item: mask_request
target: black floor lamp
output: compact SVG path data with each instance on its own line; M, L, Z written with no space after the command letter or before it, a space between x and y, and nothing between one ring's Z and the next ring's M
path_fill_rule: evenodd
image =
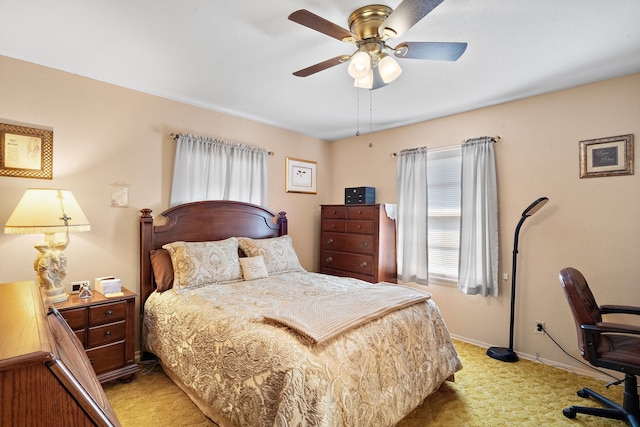
M514 321L515 298L516 282L516 273L518 246L518 240L520 228L526 219L534 214L550 200L546 197L541 197L528 206L523 212L522 216L515 229L512 268L511 306L509 348L499 347L490 347L487 351L487 355L495 359L507 362L516 362L519 360L517 355L513 349Z

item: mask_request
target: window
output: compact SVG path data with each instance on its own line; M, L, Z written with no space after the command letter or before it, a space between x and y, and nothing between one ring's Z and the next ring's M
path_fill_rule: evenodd
M461 199L461 150L460 146L429 150L427 158L428 216L428 266L430 283L456 286L458 281L458 275Z

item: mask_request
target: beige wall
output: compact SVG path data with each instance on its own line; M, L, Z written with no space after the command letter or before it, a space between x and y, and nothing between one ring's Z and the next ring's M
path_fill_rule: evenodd
M30 187L66 188L72 190L91 223L92 232L71 234L71 244L65 252L69 263L67 281L90 279L111 274L121 278L126 286L138 292L138 224L139 210L148 206L157 214L168 208L175 145L170 132L185 132L264 147L276 154L269 158L269 196L266 206L274 212L285 211L289 218L289 230L303 266L311 271L317 263L317 218L322 197L328 193L330 181L326 178L318 183L316 195L285 193L285 156L315 160L320 170L328 169L330 143L255 122L194 107L16 60L0 56L0 122L47 127L54 130L54 180L0 177L0 221L4 224L26 189ZM35 278L32 268L36 253L33 245L44 236L33 235L7 235L0 233L0 283ZM129 184L129 208L110 207L111 184L119 180Z
M621 302L640 305L640 295L635 284L640 272L637 246L640 241L639 173L631 176L579 180L578 175L578 140L640 132L640 74L396 129L330 143L243 119L236 118L0 56L0 121L49 127L54 130L54 177L53 181L0 177L0 220L4 223L27 187L58 187L72 190L91 222L92 232L74 234L66 252L69 262L69 282L115 273L131 289L138 291L138 210L146 206L159 213L168 207L174 147L170 132L186 132L265 147L276 153L270 160L268 209L288 212L290 231L303 266L311 271L317 268L319 203L342 203L344 186L375 186L379 202L395 202L395 160L389 153L423 144L432 147L456 144L466 138L484 135L500 135L503 140L496 145L500 194L501 272L510 272L514 229L523 209L539 196L548 196L551 203L524 224L520 237L515 350L563 364L571 362L544 337L533 333L534 320L544 321L548 330L568 349L576 348L573 324L558 284L557 271L568 264L583 270L594 286L594 293L603 302ZM429 286L453 334L471 341L491 345L507 345L510 281L502 281L499 298L466 297L453 288ZM32 263L36 253L33 245L41 236L0 234L0 282L33 278ZM284 165L286 156L318 161L318 195L293 194L284 192ZM120 180L130 184L130 207L110 208L111 183Z
M437 147L459 144L463 139L485 135L501 136L502 140L495 145L498 175L500 239L500 273L511 273L514 231L524 209L538 197L547 196L551 200L543 209L524 223L520 233L517 273L515 350L563 364L573 363L545 337L533 333L536 320L544 321L549 332L568 350L576 349L575 332L572 318L558 281L558 270L570 265L583 271L600 303L620 303L640 305L640 260L640 170L631 176L579 179L579 141L623 134L636 134L636 143L640 143L640 73L630 76L425 122L372 135L351 138L335 142L331 162L336 173L331 190L332 202L340 202L342 188L350 186L374 186L377 190L377 201L394 203L396 199L395 181L396 161L389 153L417 146ZM497 299L463 295L455 289L432 285L427 288L434 296L452 333L469 340L489 345L507 346L511 279L500 281L500 294Z

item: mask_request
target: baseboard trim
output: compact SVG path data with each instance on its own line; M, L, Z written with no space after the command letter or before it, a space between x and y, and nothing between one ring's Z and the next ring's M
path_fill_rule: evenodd
M612 378L586 366L584 368L566 364L532 355L518 351L514 349L520 358L564 370L573 373L607 382L611 382ZM484 348L488 348L494 345L453 334L450 335L453 339L461 341ZM616 371L612 375L618 374Z

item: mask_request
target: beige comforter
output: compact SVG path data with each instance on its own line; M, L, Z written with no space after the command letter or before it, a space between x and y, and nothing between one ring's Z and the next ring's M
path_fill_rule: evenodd
M146 303L143 325L143 347L160 358L167 373L177 382L208 416L221 425L252 426L392 426L417 406L447 378L462 367L435 303L429 299L395 311L342 334L320 345L311 345L288 328L265 323L262 314L277 306L380 285L374 285L356 280L310 273L289 273L251 281L208 286L179 293L173 290L151 296Z

